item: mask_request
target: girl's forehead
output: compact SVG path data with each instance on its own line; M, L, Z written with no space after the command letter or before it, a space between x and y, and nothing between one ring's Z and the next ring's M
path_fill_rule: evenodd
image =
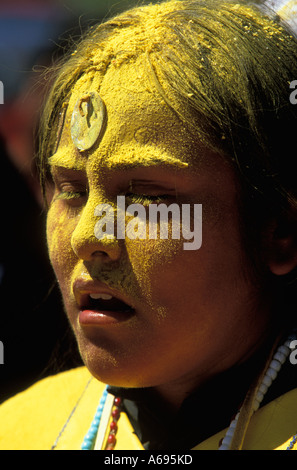
M57 152L50 160L50 164L57 164L57 159L62 158L78 166L90 158L104 159L104 163L112 165L117 159L134 163L145 155L150 161L161 160L172 163L183 168L189 165L191 155L201 156L198 140L194 138L157 91L141 65L141 60L131 64L125 64L108 72L99 86L96 74L90 74L77 82L72 91L62 123L62 130Z

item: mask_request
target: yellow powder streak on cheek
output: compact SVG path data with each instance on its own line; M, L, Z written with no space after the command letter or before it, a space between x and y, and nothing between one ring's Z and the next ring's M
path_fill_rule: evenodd
M111 288L136 295L138 289L134 274L131 270L126 255L125 257L124 240L120 241L115 238L109 238L105 237L99 240L95 235L95 226L100 217L93 215L99 199L95 196L91 196L86 205L80 210L79 217L75 219L75 224L71 224L71 234L68 241L68 250L73 251L74 247L78 254L83 249L88 249L91 245L93 250L101 250L111 257L109 263L96 263L85 261L85 272L86 276L99 280L107 284ZM73 256L76 260L77 266L72 272L70 284L72 284L75 278L82 273L82 259L77 258L73 252ZM110 221L116 224L116 217L109 215ZM103 214L105 222L108 222L108 218ZM56 237L57 243L60 237L57 232ZM66 218L64 224L69 224ZM66 233L70 233L69 229Z
M167 269L171 269L170 267L175 257L182 249L182 242L178 240L172 240L149 240L143 241L139 240L129 241L126 242L129 259L138 284L146 303L156 314L156 319L161 322L171 314L165 307L164 308L156 298L156 293L154 284L159 277L161 272L166 272Z
M132 223L130 229L130 233L127 229L126 247L130 264L141 292L143 298L151 310L155 312L156 318L161 324L163 320L169 316L171 312L162 305L156 292L156 282L160 277L161 272L166 273L174 268L174 264L177 255L182 255L184 241L181 234L181 226L180 229L180 239L172 239L172 227L170 219L168 223L168 238L160 239L161 226L159 221L153 228L153 232L149 224L149 211L147 211L145 230L141 230L145 224L143 217L138 225L139 218L126 217L126 226ZM146 235L144 240L138 239L133 240L131 234L134 230L138 234ZM149 238L152 233L156 233L157 237L155 240Z
M63 295L64 301L67 300L66 296L70 295L70 288L69 279L71 278L71 274L77 262L77 258L71 247L70 241L71 239L71 235L76 225L76 217L69 217L69 211L66 211L63 207L63 201L57 201L52 203L47 216L47 240L50 259L60 285Z

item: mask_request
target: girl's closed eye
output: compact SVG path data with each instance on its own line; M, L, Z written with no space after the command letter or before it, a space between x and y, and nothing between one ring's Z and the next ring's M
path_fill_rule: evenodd
M124 194L127 202L130 202L136 204L148 205L153 204L158 204L162 203L169 204L173 202L177 202L177 193L176 189L166 184L153 181L136 181L134 180L129 182L128 188L123 188L122 194Z
M88 193L87 188L80 184L67 183L56 184L56 189L55 200L63 200L69 205L74 206L78 206L84 203L87 197Z
M78 177L77 172L73 175L73 171L63 169L59 171L53 171L53 180L55 187L55 193L54 200L61 200L65 201L68 205L77 207L85 203L85 201L88 195L88 190L85 178L81 176Z
M157 204L166 202L170 200L171 199L172 201L172 196L165 194L156 195L142 194L135 193L129 192L131 193L126 193L125 198L126 196L126 200L130 201L135 204L149 205L150 204L157 203Z

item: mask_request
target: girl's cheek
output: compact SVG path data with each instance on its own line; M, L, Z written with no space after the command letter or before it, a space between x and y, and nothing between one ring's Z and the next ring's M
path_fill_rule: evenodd
M52 264L58 278L61 277L61 270L66 270L71 268L76 261L76 257L71 246L71 237L76 225L76 220L73 218L69 218L67 211L61 210L59 202L53 203L48 213L47 220L47 240L49 255Z
M163 273L165 277L167 272L173 268L173 264L176 260L178 256L183 254L182 249L183 241L181 240L160 239L154 240L147 239L143 240L132 240L126 239L126 248L130 265L140 290L147 295L151 294L156 279L160 279L160 273Z

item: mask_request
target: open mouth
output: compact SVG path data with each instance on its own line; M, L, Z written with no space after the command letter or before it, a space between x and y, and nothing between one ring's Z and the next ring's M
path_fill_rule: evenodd
M88 293L90 294L85 294L81 300L81 304L79 318L81 325L100 326L119 323L127 320L135 314L135 309L119 299L109 294L99 293Z
M97 294L89 294L88 303L86 306L87 309L96 311L101 312L114 312L131 313L135 310L133 308L120 300L108 294Z
M126 295L119 293L118 294L101 282L93 279L87 279L84 277L79 277L74 281L72 289L78 310L78 321L83 326L101 326L123 322L127 321L136 314L136 310Z

